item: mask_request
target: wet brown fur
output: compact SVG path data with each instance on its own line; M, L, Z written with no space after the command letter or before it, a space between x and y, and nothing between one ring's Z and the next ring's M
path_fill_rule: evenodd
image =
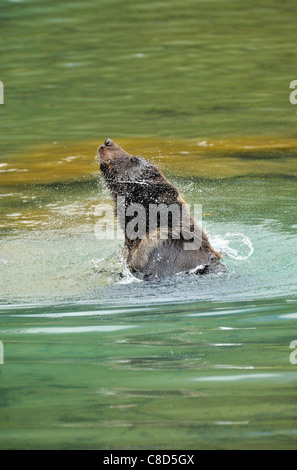
M128 265L131 271L135 276L147 280L159 278L182 272L186 272L196 269L197 274L221 271L220 254L213 249L205 233L190 215L190 230L196 229L201 235L201 245L194 249L184 250L184 243L189 242L183 236L181 229L181 224L177 225L169 224L169 238L160 240L160 234L168 228L159 225L154 233L149 232L148 221L149 204L164 204L168 206L175 203L181 206L186 204L177 188L169 182L157 167L143 158L132 156L108 138L99 149L100 165L102 173L115 201L118 196L125 196L126 209L130 204L140 203L146 208L146 238L133 240L129 239L125 231L125 245L128 251L127 258ZM119 221L124 230L129 219L127 216L124 220ZM179 232L179 239L173 239L171 234Z

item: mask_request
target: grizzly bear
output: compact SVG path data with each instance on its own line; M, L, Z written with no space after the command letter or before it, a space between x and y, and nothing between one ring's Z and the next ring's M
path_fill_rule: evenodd
M151 280L188 272L199 274L216 273L222 271L221 256L212 247L205 233L191 215L186 204L177 188L169 182L157 167L143 158L129 154L108 138L98 149L100 165L105 181L116 203L115 211L125 235L125 245L127 252L127 263L131 272L135 277L145 280Z

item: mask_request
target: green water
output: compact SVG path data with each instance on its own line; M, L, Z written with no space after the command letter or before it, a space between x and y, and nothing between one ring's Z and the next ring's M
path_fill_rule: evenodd
M295 18L297 7L295 0L251 0L247 1L211 0L160 1L110 0L59 1L39 0L10 1L2 0L1 5L1 79L5 87L5 105L1 107L1 153L21 149L28 144L77 139L92 139L96 136L116 138L139 135L193 137L260 135L296 137L296 109L289 101L289 84L296 79L296 27Z
M296 449L296 404L297 365L290 361L291 342L297 340L296 199L297 158L296 109L289 101L289 83L296 78L295 23L296 3L292 1L129 1L1 1L1 76L5 89L5 104L0 106L0 339L4 347L4 364L0 364L0 449ZM179 189L187 202L203 204L203 225L214 247L222 253L226 272L217 276L182 275L152 283L138 282L128 274L120 240L98 240L95 235L97 205L111 200L94 161L95 149L109 136L131 153L141 155L156 163Z
M5 344L7 363L1 368L1 448L51 448L134 449L269 448L294 448L296 444L296 369L289 364L289 344L293 336L292 327L296 322L296 303L271 302L198 302L184 302L172 304L138 302L139 306L122 305L115 307L97 302L97 306L71 305L21 308L11 307L1 311L1 334Z

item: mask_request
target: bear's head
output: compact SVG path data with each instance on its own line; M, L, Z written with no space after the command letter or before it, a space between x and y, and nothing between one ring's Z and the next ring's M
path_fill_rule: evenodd
M151 203L171 203L182 200L178 191L165 177L154 164L141 157L131 155L110 139L107 139L104 144L98 148L100 167L106 182L114 195L126 195L127 201L140 202L146 206Z
M122 157L129 157L131 156L118 145L114 143L111 139L106 139L105 143L99 147L98 151L100 158L100 162L109 164L116 161L118 159Z

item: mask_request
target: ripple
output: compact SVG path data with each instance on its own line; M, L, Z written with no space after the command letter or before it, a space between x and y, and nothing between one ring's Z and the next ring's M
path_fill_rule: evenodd
M245 425L249 424L249 421L216 421L215 424L218 425L232 426L235 425Z
M106 325L102 326L85 326L63 327L37 327L21 329L3 330L0 331L1 334L68 334L100 332L104 333L107 332L112 332L119 331L136 327L136 325Z
M283 319L297 319L297 313L290 313L292 314L287 314L279 315L278 318Z
M257 374L252 374L238 375L216 376L203 377L192 379L199 382L231 382L248 380L263 379L271 378L275 378L280 376L280 374L268 373L261 373Z
M6 214L6 217L13 217L13 218L22 216L22 213L12 213L10 214Z
M26 172L30 170L26 169L20 169L12 168L10 169L0 170L0 173L15 172Z
M252 370L255 368L252 366L237 366L225 364L218 364L213 366L214 369L228 369L245 370Z
M118 309L114 311L111 310L93 311L66 312L52 313L47 313L25 314L18 314L14 315L14 314L7 316L21 318L19 317L28 318L57 318L78 317L99 316L106 315L117 314L126 312L126 309L120 310Z

